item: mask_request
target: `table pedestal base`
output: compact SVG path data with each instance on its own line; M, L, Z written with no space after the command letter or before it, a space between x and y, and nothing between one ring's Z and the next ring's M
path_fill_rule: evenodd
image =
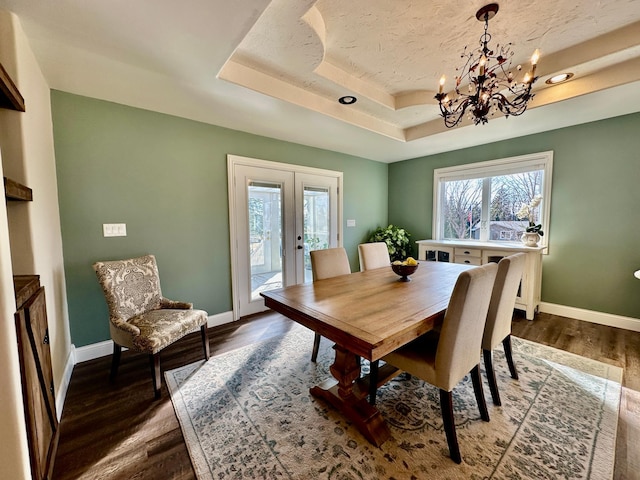
M362 391L356 383L360 375L360 357L335 344L334 349L336 353L335 360L330 369L337 382L333 380L328 380L310 389L311 394L326 401L352 421L369 442L376 446L380 446L389 438L391 434L387 425L378 409L368 403L367 398L367 390Z

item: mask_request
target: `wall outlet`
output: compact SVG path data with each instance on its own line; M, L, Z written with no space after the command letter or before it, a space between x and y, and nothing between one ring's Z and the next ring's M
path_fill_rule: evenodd
M356 220L354 219L347 219L347 227L355 227L356 225Z
M126 236L126 224L122 223L118 224L103 224L103 237L107 237Z

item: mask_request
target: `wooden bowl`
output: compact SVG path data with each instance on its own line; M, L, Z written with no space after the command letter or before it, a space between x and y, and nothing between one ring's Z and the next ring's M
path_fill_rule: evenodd
M391 264L392 269L395 273L401 277L398 281L405 282L409 282L410 280L409 276L413 274L417 269L420 264L412 265L403 265Z

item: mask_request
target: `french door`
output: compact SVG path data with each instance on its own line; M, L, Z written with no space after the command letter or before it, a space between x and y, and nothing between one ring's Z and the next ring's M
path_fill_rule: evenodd
M340 245L341 212L340 189L343 173L228 155L228 164L231 244L233 299L234 319L265 310L264 302L260 292L312 280L309 251L333 247Z

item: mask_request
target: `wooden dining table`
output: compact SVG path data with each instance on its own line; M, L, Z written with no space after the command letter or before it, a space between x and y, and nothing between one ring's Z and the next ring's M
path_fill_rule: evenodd
M328 402L355 424L360 431L372 444L379 446L390 437L390 431L379 410L368 402L369 378L361 375L361 357L373 362L431 330L442 321L457 278L461 272L475 267L445 262L422 262L408 282L402 282L390 267L359 272L273 290L261 292L266 306L309 328L335 343L335 359L329 370L334 378L310 388L311 394ZM379 369L377 385L381 385L400 372L388 364Z

